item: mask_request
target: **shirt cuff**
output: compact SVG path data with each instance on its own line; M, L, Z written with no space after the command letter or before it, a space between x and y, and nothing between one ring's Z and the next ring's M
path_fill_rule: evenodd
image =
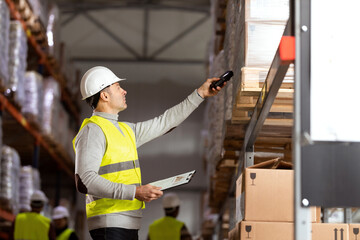
M195 90L198 96L202 99L204 99L198 92L197 88L196 90Z

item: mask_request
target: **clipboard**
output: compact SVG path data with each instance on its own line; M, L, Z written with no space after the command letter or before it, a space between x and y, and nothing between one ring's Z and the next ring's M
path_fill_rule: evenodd
M160 191L164 190L189 183L196 171L197 170L194 170L189 172L181 174L168 178L160 180L150 183L149 184L157 187L161 187Z

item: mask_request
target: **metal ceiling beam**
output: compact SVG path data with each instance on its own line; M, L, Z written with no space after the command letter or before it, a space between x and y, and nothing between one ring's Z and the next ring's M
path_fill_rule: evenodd
M117 36L104 25L100 22L94 18L89 14L85 12L81 13L90 21L95 25L102 31L105 33L123 47L136 58L140 58L140 57L136 51L134 50L128 45L120 38Z
M137 59L121 58L114 58L94 57L73 57L71 60L75 62L81 62L90 63L94 62L117 63L151 63L172 64L205 64L206 60L186 59L159 59L141 58Z
M206 15L206 16L202 18L196 22L188 28L176 36L171 40L165 44L160 48L153 53L150 58L154 58L167 49L173 45L181 39L187 35L199 26L209 18L209 15Z
M75 11L73 14L63 21L61 23L61 27L64 27L69 23L75 19L78 15L77 11L76 13Z
M183 4L173 5L159 4L139 2L127 2L123 3L115 2L108 3L104 2L94 3L86 3L59 3L59 7L62 14L76 13L86 11L98 11L112 9L138 9L140 10L145 8L153 10L175 10L180 11L197 12L210 13L210 5L199 5Z
M150 9L146 8L144 10L144 14L143 31L143 55L146 59L148 52L148 45L149 27L150 22L149 19L149 10Z

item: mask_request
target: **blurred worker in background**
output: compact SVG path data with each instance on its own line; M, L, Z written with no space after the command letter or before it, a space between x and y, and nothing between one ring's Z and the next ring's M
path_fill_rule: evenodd
M30 201L31 211L27 212L19 213L16 217L14 224L14 235L9 237L18 240L22 239L30 240L40 240L44 239L55 240L55 231L50 219L40 214L44 206L47 202L47 198L43 192L39 190L35 190L31 196Z
M142 216L142 210L145 206L144 202L149 202L162 196L163 192L157 187L149 185L142 185L140 167L137 151L138 147L156 138L165 134L180 124L208 97L214 96L222 89L219 87L210 89L210 84L220 78L207 79L199 88L194 90L186 99L179 104L165 111L163 115L147 121L135 123L119 122L117 114L127 108L126 97L127 92L119 83L125 79L118 78L109 68L98 66L90 69L85 73L81 80L80 86L82 97L93 109L92 117L84 120L79 131L73 142L75 153L75 180L78 191L86 195L86 209L88 225L91 237L96 240L109 239L123 240L138 240L138 233Z
M180 203L179 197L174 193L169 193L164 195L162 203L165 213L165 217L155 220L149 227L148 240L173 240L177 239L184 240L191 240L192 238L187 229L186 225L182 222L176 219L179 213Z
M57 206L57 207L53 209L53 211L52 218L56 233L56 240L77 240L79 239L74 230L68 227L69 213L67 209L65 207L61 206Z

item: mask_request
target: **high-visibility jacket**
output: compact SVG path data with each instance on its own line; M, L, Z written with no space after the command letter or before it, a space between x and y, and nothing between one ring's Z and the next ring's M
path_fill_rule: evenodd
M14 238L16 240L24 239L29 240L47 240L49 239L49 235L50 224L51 220L48 218L38 213L32 212L27 212L23 213L19 213L16 217L15 221Z
M149 227L149 236L150 240L180 240L181 238L181 229L183 228L184 224L183 222L177 220L176 218L166 216L164 217L154 221Z
M138 186L141 185L141 174L136 145L135 136L134 131L126 124L118 121L118 123L122 133L108 120L99 116L92 116L92 117L84 120L81 126L80 130L87 124L91 122L97 124L102 130L106 139L106 148L98 173L102 177L112 182ZM136 199L132 200L122 200L116 199L100 198L87 194L86 199L86 210L88 218L99 215L136 210L146 207L144 203ZM75 150L75 136L73 144Z
M73 229L68 228L66 229L62 232L61 233L60 235L56 237L56 240L68 240L70 236L74 231Z

